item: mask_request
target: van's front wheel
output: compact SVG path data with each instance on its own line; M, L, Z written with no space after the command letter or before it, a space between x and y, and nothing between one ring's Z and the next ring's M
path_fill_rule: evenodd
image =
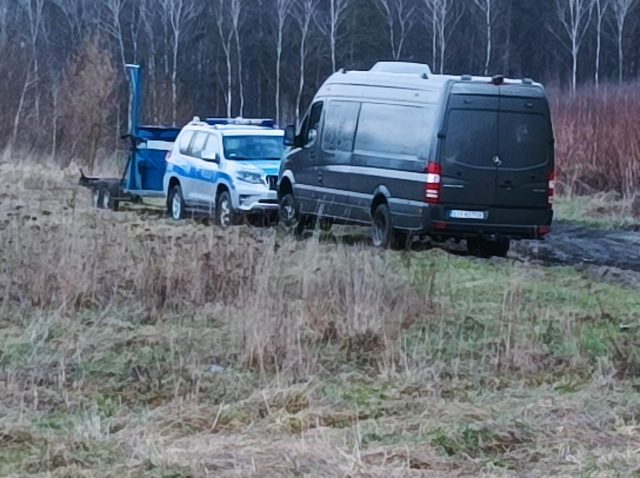
M377 206L372 219L372 242L375 247L397 250L405 248L407 243L407 235L393 228L389 209L387 205L383 203Z
M279 206L279 222L286 231L295 235L301 235L304 230L304 221L299 212L297 204L292 193L286 193L281 198Z

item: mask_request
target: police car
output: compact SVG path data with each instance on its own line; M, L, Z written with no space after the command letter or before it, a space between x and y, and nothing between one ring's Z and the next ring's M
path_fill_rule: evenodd
M284 150L283 130L277 129L274 120L225 119L211 119L201 120L197 117L182 129L167 157L167 166L164 178L164 191L169 215L175 220L180 220L190 214L199 213L214 216L220 226L227 227L236 223L245 215L258 213L278 216L277 181L281 156Z

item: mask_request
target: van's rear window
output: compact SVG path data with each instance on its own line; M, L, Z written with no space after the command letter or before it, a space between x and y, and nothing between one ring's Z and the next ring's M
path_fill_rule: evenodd
M427 154L433 128L434 114L434 108L381 104L372 104L364 103L361 109L354 149L357 151L407 156L417 158Z
M449 114L446 135L446 140L443 160L450 162L465 164L478 167L494 167L493 159L497 153L497 123L498 115L497 111L481 110L463 110L451 110Z
M505 168L527 168L544 164L549 160L551 133L548 118L540 114L531 114L508 112L501 112L499 122L499 153Z

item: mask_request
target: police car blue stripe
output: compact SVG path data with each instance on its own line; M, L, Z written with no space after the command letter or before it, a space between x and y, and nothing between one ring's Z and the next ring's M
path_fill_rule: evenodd
M175 172L180 177L198 180L213 183L217 183L224 179L232 189L235 189L235 185L230 175L224 172L220 171L205 170L198 168L190 168L188 169L178 165L169 163L167 169L169 171Z

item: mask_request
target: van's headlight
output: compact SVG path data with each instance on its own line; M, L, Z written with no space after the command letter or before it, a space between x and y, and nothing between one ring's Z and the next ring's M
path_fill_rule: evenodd
M263 182L261 174L253 172L245 171L239 171L237 174L237 178L242 181L253 184L262 184Z

